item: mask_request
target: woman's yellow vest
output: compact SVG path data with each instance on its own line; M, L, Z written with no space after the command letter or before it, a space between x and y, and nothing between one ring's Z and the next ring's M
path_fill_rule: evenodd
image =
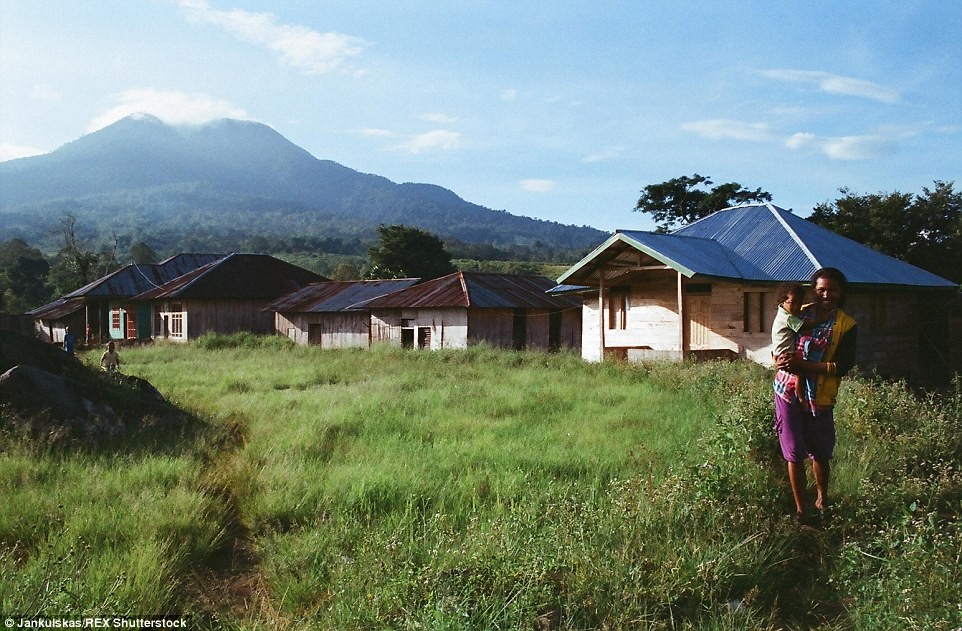
M816 380L816 392L815 405L828 407L835 405L841 376L834 374L820 374ZM852 329L856 324L855 320L846 314L839 308L836 313L836 318L829 346L823 359L824 362L834 362L835 355L840 341L846 332Z

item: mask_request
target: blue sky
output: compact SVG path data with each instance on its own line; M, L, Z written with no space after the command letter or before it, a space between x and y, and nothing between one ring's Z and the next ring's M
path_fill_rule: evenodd
M953 181L962 189L962 3L873 0L869 2L488 1L290 0L0 0L0 160L44 153L131 113L147 112L173 123L192 124L226 116L264 122L315 156L399 182L427 182L447 187L471 202L516 214L606 230L653 228L649 217L632 211L643 186L694 173L772 192L775 203L806 217L816 204L836 199L842 186L858 194L899 191L918 194L935 180Z

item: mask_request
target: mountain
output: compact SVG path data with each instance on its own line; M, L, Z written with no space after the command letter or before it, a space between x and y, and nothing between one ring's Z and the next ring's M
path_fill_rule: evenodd
M257 235L333 237L370 237L378 224L401 224L423 228L444 238L502 247L539 245L576 250L594 246L607 235L597 230L518 216L469 203L451 191L431 184L396 183L377 175L361 173L332 161L318 159L261 123L225 119L198 126L171 126L151 116L137 114L62 146L49 154L0 163L0 239L47 234L67 212L83 224L90 223L103 234L133 233L139 236L180 231Z

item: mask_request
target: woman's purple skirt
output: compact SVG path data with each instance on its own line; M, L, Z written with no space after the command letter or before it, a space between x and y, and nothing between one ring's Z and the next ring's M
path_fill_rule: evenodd
M774 428L778 436L783 459L790 462L803 462L807 457L819 461L825 461L832 458L836 440L833 408L827 407L814 416L800 406L797 400L789 403L775 393L775 413Z

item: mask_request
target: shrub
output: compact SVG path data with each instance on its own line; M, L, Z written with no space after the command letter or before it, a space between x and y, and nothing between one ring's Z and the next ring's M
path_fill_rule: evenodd
M259 334L248 332L240 332L229 334L221 334L208 332L192 341L192 345L205 350L245 349L288 350L295 344L289 338L275 335Z

